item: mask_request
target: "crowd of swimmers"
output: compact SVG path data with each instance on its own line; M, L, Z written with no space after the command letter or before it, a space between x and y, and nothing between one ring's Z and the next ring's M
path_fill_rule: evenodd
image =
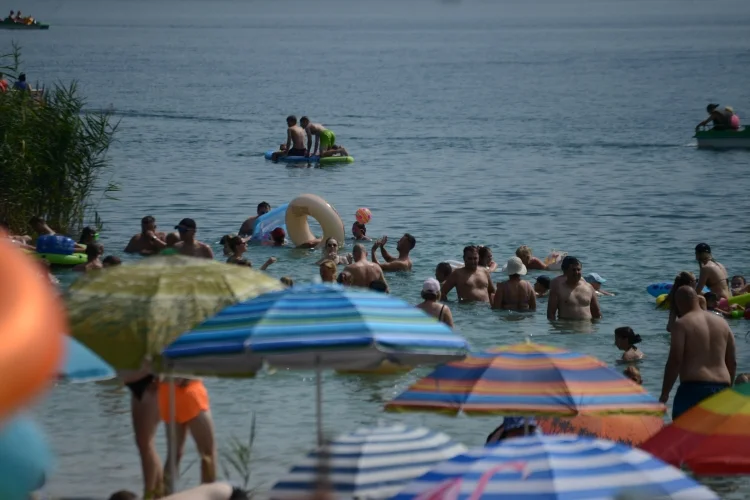
M730 280L725 267L714 259L709 244L701 243L694 248L699 270L698 278L687 270L677 275L668 295L661 305L670 309L666 329L671 335L669 355L665 367L660 400L666 403L678 377L680 382L674 398L672 417L676 418L711 395L731 385L735 380L746 381L747 375L737 375L734 335L724 317L730 310L727 300L733 296L750 292L750 287L743 276L733 276ZM568 254L561 262L562 275L552 278L546 275L538 276L533 284L523 279L529 270L547 270L547 265L535 256L529 247L522 245L500 270L507 277L496 284L491 273L499 269L488 246L466 246L463 250L463 266L442 262L436 265L434 276L422 282L421 301L417 307L451 327L454 323L453 313L445 301L454 289L460 303L486 303L493 309L532 313L537 310L537 299L547 299L546 315L549 320L592 321L602 317L598 296L614 294L600 289L606 280L596 273L584 275L581 260ZM322 254L317 262L321 281L389 293L387 273L408 272L414 268L411 253L418 241L407 232L396 241L395 254L388 252L388 236L371 240L363 223L355 222L352 226L353 248L350 254L341 254L343 243L333 238L311 242L307 247L320 246ZM160 421L167 421L167 389L145 364L140 371L119 375L132 392L133 421L147 491L157 491L165 476L153 441ZM179 459L186 435L191 433L201 458L201 481L208 484L215 479L216 452L207 390L200 380L186 379L180 381L176 396ZM189 218L182 219L171 232L159 232L154 216L146 216L141 221L141 230L130 239L124 251L147 256L172 253L207 259L215 258L211 246L198 240L196 222ZM245 254L259 216L271 211L270 204L263 202L257 206L256 214L242 222L237 234L227 234L220 240L226 262L236 265L253 266ZM625 325L614 331L614 345L623 352L620 362L629 364L624 373L638 383L642 382L636 364L646 357L638 347L643 338ZM97 242L94 229L85 227L77 244L87 253L88 262L79 269L89 273L120 261L113 256L102 259L103 247ZM279 247L287 244L283 228L275 228L263 244ZM29 224L38 235L55 233L42 218L34 217ZM33 237L8 235L15 244L33 249ZM294 285L293 277L285 276L280 280L289 287ZM264 270L277 261L271 256L260 268Z

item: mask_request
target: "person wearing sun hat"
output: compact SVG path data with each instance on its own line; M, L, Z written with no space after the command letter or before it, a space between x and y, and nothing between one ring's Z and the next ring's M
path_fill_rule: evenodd
M593 287L597 294L607 296L614 296L614 294L610 292L601 289L601 285L607 281L606 279L602 278L599 274L595 273L590 273L585 276L584 280Z
M508 280L503 282L498 285L492 304L492 309L499 309L519 311L536 311L536 293L532 285L528 282L521 279L521 276L527 274L527 268L519 257L515 256L509 259L503 268L505 273L509 276Z
M440 291L441 285L435 278L428 278L423 284L421 295L423 302L415 306L452 328L454 325L451 311L448 306L439 302L441 296Z

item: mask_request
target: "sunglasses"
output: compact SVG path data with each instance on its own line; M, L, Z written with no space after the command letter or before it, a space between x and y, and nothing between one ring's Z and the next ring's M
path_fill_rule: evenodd
M325 246L330 247L334 247L334 248L338 246L336 243L329 243Z

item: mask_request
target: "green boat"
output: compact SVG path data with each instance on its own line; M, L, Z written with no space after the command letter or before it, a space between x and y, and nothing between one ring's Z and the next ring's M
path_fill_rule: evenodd
M745 127L738 130L724 130L718 131L710 129L708 130L697 130L694 137L697 141L698 148L723 149L750 149L750 128Z
M9 21L7 19L0 21L0 29L11 30L49 30L49 24L43 24L36 22L29 24L20 23Z

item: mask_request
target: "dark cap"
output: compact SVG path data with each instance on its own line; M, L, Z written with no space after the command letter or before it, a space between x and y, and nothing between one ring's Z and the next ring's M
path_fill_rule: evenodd
M550 288L550 284L551 284L549 276L543 275L536 278L536 282L541 284L547 288Z
M196 230L197 226L194 220L190 218L184 218L174 228L180 230L191 230L189 229Z
M712 104L714 103L707 105L707 112L710 113L712 112L719 107L719 104Z
M705 243L699 243L695 248L695 253L711 253L711 249L709 245Z

